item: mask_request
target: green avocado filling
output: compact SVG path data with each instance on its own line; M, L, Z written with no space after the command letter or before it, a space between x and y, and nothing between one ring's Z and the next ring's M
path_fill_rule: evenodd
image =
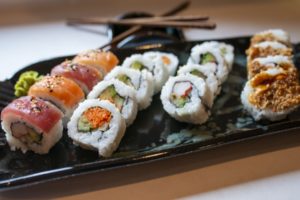
M196 69L195 69L190 72L191 74L201 78L206 79L207 77L201 72Z
M19 78L14 87L15 92L14 93L16 97L25 96L27 95L29 88L36 82L38 81L43 77L39 75L38 72L34 71L27 71L23 73L22 73Z
M134 61L131 65L131 68L137 70L141 71L142 69L143 71L144 67L142 63L138 61Z
M27 141L29 141L33 143L41 144L42 138L43 138L42 134L40 134L35 131L31 128L28 127L27 129L28 133L26 136Z
M178 108L181 108L185 106L185 105L188 101L189 97L188 96L184 97L186 96L179 96L173 93L172 95L171 93L171 100L174 105Z
M86 118L84 115L80 117L78 121L78 127L77 127L79 132L89 132L93 131L93 129L87 118Z
M115 104L116 107L121 111L125 100L124 99L124 98L119 95L118 94L114 86L115 85L112 85L108 87L100 94L99 99L103 100L107 100L114 104Z
M117 76L117 79L121 81L127 85L133 87L134 87L132 83L130 78L126 75L125 74L121 74Z
M227 51L225 47L224 47L220 49L222 56L226 55Z
M216 59L214 55L208 52L209 53L201 54L200 57L200 64L213 63L217 63Z

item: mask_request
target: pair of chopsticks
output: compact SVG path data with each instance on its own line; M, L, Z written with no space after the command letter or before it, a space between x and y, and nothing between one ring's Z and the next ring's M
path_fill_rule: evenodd
M100 18L78 19L72 19L68 21L69 26L70 25L83 24L100 24L119 25L136 26L136 25L140 26L149 27L163 27L186 28L195 28L210 29L214 29L216 25L214 23L207 21L210 18L207 16L201 16L197 15L195 16L191 15L193 16L163 16L151 17L132 19L121 19L121 20L109 18Z
M101 46L99 49L108 50L110 47L119 42L130 35L135 33L139 31L144 26L139 25L135 25L115 37L109 42ZM163 17L172 16L185 9L190 5L190 1L188 0L186 0L177 5L173 8L164 13L163 13L160 15L155 17ZM68 23L68 24L73 26L76 25L81 25L81 23L74 23L77 21L70 21L72 20L68 21L73 23Z

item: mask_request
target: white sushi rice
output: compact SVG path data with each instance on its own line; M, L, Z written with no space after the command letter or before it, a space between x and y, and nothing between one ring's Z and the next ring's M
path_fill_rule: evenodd
M280 41L287 43L290 43L290 38L289 34L285 31L281 29L269 29L271 30L267 30L256 34L253 36L258 36L265 37L265 36L270 34L272 35Z
M203 77L207 85L215 97L220 93L221 88L221 84L218 80L214 73L216 70L216 65L211 63L208 63L204 65L194 64L188 64L181 67L179 69L177 73L179 74L177 75L186 74L190 74L194 76L196 76L190 73L195 70L196 70L202 73L206 77ZM197 75L196 77L198 77Z
M134 89L120 81L116 79L110 79L112 80L107 80L99 82L96 86L94 86L93 90L88 94L87 99L98 99L99 95L108 87L112 85L115 87L116 91L119 95L125 99L122 110L120 111L126 122L127 126L131 125L135 119L137 114L138 106L136 96L136 92Z
M126 128L126 124L124 119L121 115L117 108L110 102L105 100L89 99L81 103L80 103L79 107L75 110L68 125L68 135L74 142L74 143L79 145L84 148L93 150L97 150L100 156L107 157L111 156L113 152L117 149L119 144L121 140L124 135ZM100 107L105 109L109 111L112 115L111 120L109 123L108 130L104 131L97 130L87 133L79 132L77 126L79 119L86 110L92 107Z
M24 118L22 118L13 114L9 114L9 115L4 118L6 119L1 122L2 128L6 133L5 136L9 145L11 150L14 151L19 148L23 153L25 153L29 150L30 150L38 154L47 154L51 148L52 147L59 141L62 136L63 130L62 120L60 120L54 125L50 131L46 133L42 131L42 130L30 123ZM11 129L11 123L22 122L27 126L32 128L37 132L42 134L43 136L40 144L33 143L29 144L25 144L17 138L13 136Z
M258 108L254 105L249 102L249 95L254 94L255 90L251 85L251 80L256 77L253 77L252 79L247 82L241 94L241 101L244 106L244 109L248 111L252 116L255 120L267 119L273 121L275 121L283 119L291 112L295 109L296 109L296 107L283 111L279 112L275 112L270 109L260 109ZM270 76L275 76L282 73L286 73L282 69L278 68L271 68L266 71L262 72L267 74Z
M154 85L155 83L154 90L154 94L157 94L161 89L163 85L167 80L169 76L168 73L168 71L161 60L157 60L154 62L150 60L145 58L142 54L133 54L133 55L125 59L125 60L122 65L122 67L129 68L131 68L132 63L136 62L137 61L143 64L144 67L153 75L154 79Z
M258 48L265 48L270 47L274 49L287 49L287 46L283 44L276 41L265 41L254 45L253 47Z
M168 53L156 51L149 51L143 54L143 55L146 59L153 60L151 61L156 62L157 59L161 61L163 56L167 57L170 61L170 64L167 64L163 63L163 64L166 68L168 70L169 76L174 76L176 73L179 62L179 60L177 56L176 56L172 53Z
M210 53L215 57L218 64L217 65L216 71L214 72L216 75L219 81L222 83L227 79L230 69L230 68L227 64L226 60L225 59L222 55L220 48L216 47L213 46L208 43L204 43L204 44L194 46L191 51L191 54L188 60L187 64L199 64L201 61L201 56L199 56L206 53Z
M130 80L133 85L133 87L136 91L136 96L138 104L139 110L141 110L145 109L151 104L152 98L154 91L154 79L152 74L146 70L142 70L141 72L133 69L120 67L118 66L113 69L105 78L105 80L115 79L120 75L126 75Z
M202 123L206 122L210 114L210 111L206 109L210 109L213 103L213 96L203 79L189 74L182 74L184 75L179 75L175 77L170 77L162 89L161 96L160 96L163 106L164 110L170 115L177 120L183 122L198 124L202 124ZM181 108L176 107L171 101L170 98L173 92L174 85L179 82L191 82L192 86L190 101L188 102Z

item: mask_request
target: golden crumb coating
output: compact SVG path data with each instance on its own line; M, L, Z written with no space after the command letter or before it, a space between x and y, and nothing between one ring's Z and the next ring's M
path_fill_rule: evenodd
M266 41L276 41L283 44L287 46L291 46L291 43L286 41L281 40L273 35L272 33L268 33L270 34L258 35L260 34L256 35L255 35L251 38L251 42L250 46L252 46L259 43Z
M278 112L286 110L291 109L300 104L300 87L298 79L298 73L295 71L291 72L287 72L272 76L268 74L263 72L259 74L252 78L250 84L254 88L254 92L249 95L249 102L255 106L260 109L270 109L274 112Z
M292 57L293 53L293 51L291 48L279 49L271 48L273 47L269 46L265 48L259 47L252 47L248 49L247 49L246 53L248 56L248 63L255 59L255 58L271 56L281 55L283 56Z

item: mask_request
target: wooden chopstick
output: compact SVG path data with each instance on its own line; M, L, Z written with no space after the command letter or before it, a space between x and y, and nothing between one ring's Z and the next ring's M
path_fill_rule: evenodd
M132 34L133 34L139 31L142 27L143 26L134 26L120 34L115 37L109 42L105 44L98 48L100 49L104 49L111 46L112 45L118 42ZM185 9L190 5L190 1L188 0L186 0L177 5L173 8L162 14L159 16L170 16L175 14Z
M202 21L198 22L192 21L193 22L183 21L163 21L137 20L120 20L110 19L108 20L90 19L86 21L85 20L85 24L91 24L89 25L96 24L102 24L121 25L126 25L130 26L135 25L147 27L165 27L184 28L195 28L212 29L216 27L215 23Z
M117 24L118 22L129 23L133 22L134 23L145 23L149 22L150 23L160 21L204 21L209 19L209 16L197 15L193 15L189 16L163 16L147 17L132 19L120 19L122 20L111 18L93 18L73 19L69 19L67 23L72 25L73 24Z

